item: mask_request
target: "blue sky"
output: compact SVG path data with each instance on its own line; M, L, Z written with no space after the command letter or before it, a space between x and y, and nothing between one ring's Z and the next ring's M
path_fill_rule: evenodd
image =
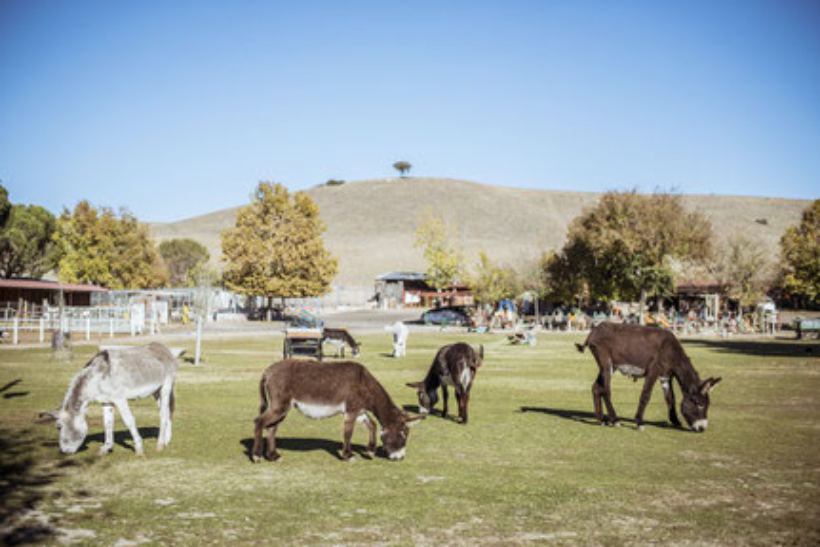
M99 205L126 206L144 220L173 220L245 203L258 180L276 180L298 190L335 178L350 180L393 176L392 163L403 158L414 164L413 175L460 178L517 187L598 191L636 187L649 191L661 186L683 192L817 198L820 190L820 1L600 2L591 1L489 2L109 2L0 0L0 177L15 202L41 203L56 212L85 198Z

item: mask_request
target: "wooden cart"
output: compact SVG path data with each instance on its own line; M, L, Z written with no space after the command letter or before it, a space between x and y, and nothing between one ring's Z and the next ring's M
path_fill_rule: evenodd
M309 328L299 327L297 328L286 328L283 349L283 355L286 359L296 355L303 355L313 357L320 361L322 360L322 352L323 328Z

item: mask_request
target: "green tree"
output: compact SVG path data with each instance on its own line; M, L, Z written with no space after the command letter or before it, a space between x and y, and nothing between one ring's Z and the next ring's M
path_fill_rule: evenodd
M405 177L405 174L411 170L412 164L406 161L401 160L394 163L393 168L399 171L401 177Z
M59 277L64 282L87 283L97 284L114 289L125 289L152 288L162 286L167 282L167 272L146 225L142 224L128 211L122 209L118 217L109 207L98 210L86 201L80 201L73 211L65 210L58 221L54 238L59 246L62 256L59 262Z
M23 276L38 278L57 266L58 257L58 247L52 240L56 227L56 218L47 210L41 206L16 204L11 207L5 224L0 230L0 276L7 278Z
M8 198L8 193L6 188L0 183L0 230L6 224L11 208L11 204Z
M679 196L662 193L644 195L633 192L610 192L603 195L595 207L581 214L570 225L566 243L557 257L552 261L551 276L554 280L568 280L561 283L576 291L582 288L577 282L583 282L591 297L598 299L637 300L643 305L648 295L661 295L669 292L673 286L671 259L707 260L711 254L712 231L709 221L698 213L685 211Z
M478 303L495 305L504 298L512 298L516 296L519 288L516 272L511 268L495 264L482 249L479 253L479 259L475 266L473 273L469 277L468 282L472 289L475 298Z
M197 276L202 273L210 257L206 247L191 238L165 240L159 244L159 252L168 269L170 286L181 287L185 286L192 287L197 285Z
M551 302L577 302L589 294L589 283L579 275L579 269L585 269L589 267L588 258L583 248L577 244L567 245L559 252L551 251L542 256L541 265L543 272L543 284L545 288L545 295Z
M740 235L731 238L727 241L717 250L715 258L708 269L711 275L724 289L723 294L730 299L738 302L741 316L743 308L754 305L764 297L773 280L773 270L764 248L759 244Z
M805 306L810 304L816 306L820 297L820 199L814 201L802 214L801 222L797 225L788 228L780 240L782 269L780 276L780 284L785 296L791 299L794 305Z
M463 260L461 252L452 241L454 229L447 224L442 217L428 210L423 215L417 228L415 246L423 248L423 255L427 263L426 282L440 293L443 289L454 286L460 279L463 273Z
M222 251L226 265L222 277L227 287L246 295L272 297L309 297L326 294L337 271L337 261L325 247L322 237L325 227L319 216L319 208L307 194L300 192L291 195L284 185L265 182L260 182L252 198L252 203L238 211L235 226L222 232Z

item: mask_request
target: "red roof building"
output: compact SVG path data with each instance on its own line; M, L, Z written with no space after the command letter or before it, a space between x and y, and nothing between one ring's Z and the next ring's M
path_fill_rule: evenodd
M59 291L63 292L65 305L72 306L91 306L91 294L109 292L106 288L94 285L62 283L55 281L15 278L11 279L0 279L0 306L17 308L22 301L28 305L42 305L44 301L51 305L59 305Z

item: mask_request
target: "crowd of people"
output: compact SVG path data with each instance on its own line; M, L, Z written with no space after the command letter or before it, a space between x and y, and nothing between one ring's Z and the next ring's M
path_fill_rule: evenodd
M643 324L668 329L681 334L718 334L724 336L733 334L761 332L773 333L780 329L778 312L773 303L769 302L759 305L755 310L743 314L724 308L717 314L712 313L705 304L683 302L677 307L671 304L665 308L644 310ZM547 331L575 331L586 330L605 321L640 324L638 305L632 304L613 305L599 304L586 308L559 305L546 307L540 315L540 326ZM510 300L504 300L496 306L479 306L471 315L473 327L481 330L506 329L524 326L535 326L536 319L532 307L521 306Z

